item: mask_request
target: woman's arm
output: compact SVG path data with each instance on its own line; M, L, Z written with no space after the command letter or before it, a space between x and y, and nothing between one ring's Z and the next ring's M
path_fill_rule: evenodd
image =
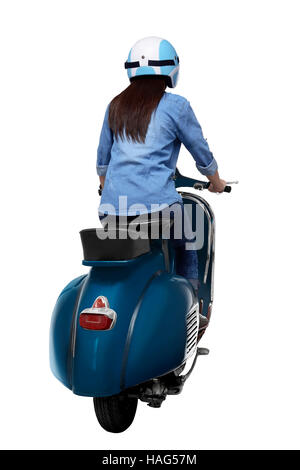
M96 165L97 173L100 178L100 183L103 188L104 184L104 178L102 183L101 181L101 177L105 177L110 160L111 156L111 150L113 142L113 137L112 132L109 126L108 120L109 110L109 105L106 110L106 111L102 128L100 136L98 148L97 153L97 161Z
M226 182L219 178L218 167L216 160L215 160L206 140L204 139L201 127L188 101L186 101L177 124L177 133L178 137L192 155L196 163L196 167L201 173L207 177L210 182L209 190L212 192L223 192L226 185Z

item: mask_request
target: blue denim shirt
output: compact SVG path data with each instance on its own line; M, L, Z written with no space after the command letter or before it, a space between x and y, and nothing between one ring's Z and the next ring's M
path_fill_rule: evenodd
M141 213L157 211L157 205L170 205L175 202L181 202L181 196L177 193L173 178L180 149L182 142L192 155L200 172L205 175L213 175L217 169L217 164L202 133L200 125L189 103L185 98L175 94L165 92L156 110L152 115L146 135L145 143L138 143L125 139L115 139L108 123L108 117L109 107L107 108L100 137L97 155L97 175L106 175L105 183L99 208L99 213L113 213L121 215L134 215Z

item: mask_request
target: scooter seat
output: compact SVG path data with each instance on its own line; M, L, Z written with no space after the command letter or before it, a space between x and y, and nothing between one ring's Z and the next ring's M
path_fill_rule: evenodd
M150 240L140 238L136 239L128 238L121 238L123 230L118 229L117 234L117 238L109 238L109 231L106 231L102 228L95 228L91 229L85 229L80 232L84 258L85 261L125 260L132 259L147 253L150 251Z
M81 240L83 248L84 261L125 260L136 258L150 251L150 239L168 238L168 234L173 223L173 220L158 219L142 222L135 221L133 218L125 223L120 219L114 231L106 226L99 228L85 229L80 232Z

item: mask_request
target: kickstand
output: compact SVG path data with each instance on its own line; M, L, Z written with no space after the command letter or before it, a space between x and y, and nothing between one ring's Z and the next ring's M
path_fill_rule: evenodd
M185 375L181 376L181 380L183 384L190 376L196 364L197 360L200 355L208 355L209 353L209 349L200 347L196 349L196 354L191 367L189 371Z

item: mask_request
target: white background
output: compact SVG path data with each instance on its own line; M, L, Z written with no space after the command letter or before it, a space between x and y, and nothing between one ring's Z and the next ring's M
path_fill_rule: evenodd
M254 0L158 1L29 0L25 1L1 0L0 18L1 68L1 259L1 325L0 329L1 389L1 447L13 449L169 449L254 449L299 448L299 391L299 346L300 324L298 298L299 264L299 82L299 1ZM200 359L197 369L180 397L169 397L159 411L140 403L134 425L123 435L109 435L99 427L93 412L92 399L74 396L52 376L48 363L48 332L52 309L59 293L67 282L88 270L81 265L80 229L97 225L98 181L95 172L96 150L104 112L109 100L127 86L127 76L123 66L129 49L136 40L149 35L165 37L175 45L181 60L181 77L176 91L190 100L225 179L240 179L230 195L206 195L217 217L215 301L211 325L202 343L211 349L210 356ZM178 165L184 174L198 176L193 160L183 148Z

